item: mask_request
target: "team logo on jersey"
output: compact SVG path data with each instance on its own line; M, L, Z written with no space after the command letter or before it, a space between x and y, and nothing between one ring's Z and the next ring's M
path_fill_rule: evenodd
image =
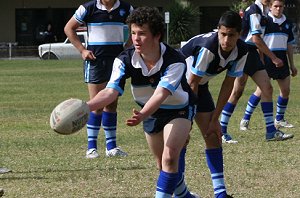
M124 16L126 12L124 9L120 9L119 14L121 15L119 16Z
M289 25L287 23L285 26L286 29L289 29Z
M155 81L155 79L154 78L150 78L149 81L152 85Z
M222 66L218 66L217 68L217 72L221 72L224 68Z

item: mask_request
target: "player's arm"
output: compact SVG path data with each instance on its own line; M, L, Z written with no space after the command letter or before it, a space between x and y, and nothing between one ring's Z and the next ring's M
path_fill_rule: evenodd
M76 29L81 25L73 16L67 23L64 28L64 31L67 36L72 44L73 44L76 49L81 53L83 59L86 60L93 60L96 58L92 52L86 49L84 45L83 46L77 34L76 33Z
M252 40L255 44L259 50L259 51L263 53L271 59L272 61L276 66L277 67L282 67L283 65L283 63L281 59L280 59L270 50L261 37L261 35L259 34L256 34L252 35Z
M188 83L190 86L195 95L198 95L198 87L200 82L202 78L202 77L196 75L192 73L191 74L188 80Z
M227 75L226 75L221 87L217 101L215 110L214 111L212 117L212 121L218 121L219 117L220 116L223 109L229 98L233 88L235 77L231 77Z
M293 76L293 77L297 75L297 69L294 64L294 60L293 55L294 51L293 50L293 46L290 44L288 44L287 47L287 54L290 68L291 72L291 76Z
M166 99L171 93L170 92L168 89L158 86L151 97L140 111L138 111L134 109L132 117L127 120L127 125L130 126L135 126L137 125L151 115L156 111L158 110L160 106Z
M96 95L96 96L87 102L88 105L91 111L94 111L98 109L103 109L103 108L111 103L116 100L119 94L119 93L116 89L110 88L106 88L102 90Z

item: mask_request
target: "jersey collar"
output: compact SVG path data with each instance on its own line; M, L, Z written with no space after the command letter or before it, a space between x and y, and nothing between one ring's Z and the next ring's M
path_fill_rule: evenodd
M139 54L134 51L131 62L134 68L141 68L142 70L142 74L145 76L150 76L156 73L160 70L163 63L163 54L164 54L166 50L166 46L162 43L160 43L161 55L160 59L157 62L153 68L149 71L142 58Z
M222 67L225 67L228 63L228 62L232 61L236 59L238 55L238 49L236 45L235 47L231 52L227 59L224 59L222 55L221 54L220 44L218 48L218 52L220 59L220 63L218 64Z
M97 0L97 8L101 10L106 10L109 12L112 12L110 11L114 10L120 6L120 2L121 1L117 0L116 1L112 8L110 9L112 10L107 10L106 8L101 2L101 0Z
M268 14L273 20L273 22L279 24L277 25L281 25L286 19L286 17L283 13L282 16L279 18L277 18L273 15L272 14L270 11Z

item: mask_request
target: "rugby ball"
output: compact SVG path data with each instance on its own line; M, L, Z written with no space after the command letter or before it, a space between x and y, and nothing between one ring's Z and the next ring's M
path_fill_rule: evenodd
M50 127L56 132L60 134L67 135L73 134L83 128L86 124L87 123L90 111L88 106L87 103L79 99L73 98L72 98L62 102L55 107L50 116Z

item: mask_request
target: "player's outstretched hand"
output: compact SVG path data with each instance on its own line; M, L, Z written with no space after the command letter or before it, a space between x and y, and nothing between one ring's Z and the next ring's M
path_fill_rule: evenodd
M143 122L143 114L138 111L134 109L133 110L133 114L131 118L127 119L126 124L129 126L134 126L138 125L142 120Z

